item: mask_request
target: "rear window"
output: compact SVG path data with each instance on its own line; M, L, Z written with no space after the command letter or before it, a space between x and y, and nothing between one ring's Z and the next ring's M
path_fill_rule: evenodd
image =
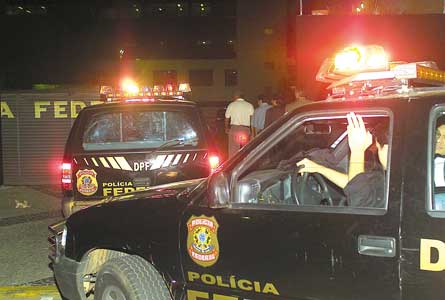
M184 147L191 148L202 146L203 140L201 126L197 117L189 111L151 111L139 111L107 112L92 115L89 119L85 128L83 136L83 146L84 150L101 150L134 149Z

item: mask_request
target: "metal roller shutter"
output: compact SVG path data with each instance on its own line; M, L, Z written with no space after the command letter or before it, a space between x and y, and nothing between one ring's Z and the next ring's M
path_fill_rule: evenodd
M60 167L66 140L77 113L81 107L92 104L100 99L98 93L30 93L14 93L2 94L0 98L3 103L2 113L2 136L4 185L23 185L56 184L60 183ZM9 109L13 116L9 113L5 109ZM7 107L3 104L7 103Z

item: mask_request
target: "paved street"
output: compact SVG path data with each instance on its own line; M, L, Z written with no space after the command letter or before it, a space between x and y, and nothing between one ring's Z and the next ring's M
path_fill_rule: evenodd
M59 199L57 195L58 191L56 187L8 187L0 186L0 295L0 299L60 299L55 286L51 269L49 268L48 249L49 244L47 240L48 234L47 226L61 219L59 211Z

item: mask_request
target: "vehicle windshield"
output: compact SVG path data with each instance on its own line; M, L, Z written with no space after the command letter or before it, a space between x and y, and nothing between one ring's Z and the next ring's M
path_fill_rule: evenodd
M148 110L146 111L131 111L99 113L92 116L88 121L83 134L83 148L86 150L105 150L128 149L155 149L159 147L165 148L180 147L186 147L191 148L198 147L202 142L202 132L200 123L198 118L189 111L160 111ZM169 141L182 141L179 143L169 143Z

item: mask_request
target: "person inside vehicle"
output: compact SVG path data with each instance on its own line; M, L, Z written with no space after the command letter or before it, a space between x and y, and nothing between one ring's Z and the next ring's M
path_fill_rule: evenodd
M435 139L435 147L434 170L434 182L435 186L434 203L434 210L444 210L445 208L445 152L445 121L442 116L442 118L438 119L436 126Z
M347 115L348 124L347 130L350 153L349 168L347 174L335 170L314 162L309 159L305 158L296 163L300 174L307 172L310 173L319 173L339 187L342 188L346 197L347 205L353 207L376 207L381 208L385 206L384 193L385 171L387 166L388 146L388 126L387 122L381 123L376 126L371 134L365 126L361 116L352 112ZM374 138L377 151L379 164L368 170L365 167L365 152L373 143L373 136Z

